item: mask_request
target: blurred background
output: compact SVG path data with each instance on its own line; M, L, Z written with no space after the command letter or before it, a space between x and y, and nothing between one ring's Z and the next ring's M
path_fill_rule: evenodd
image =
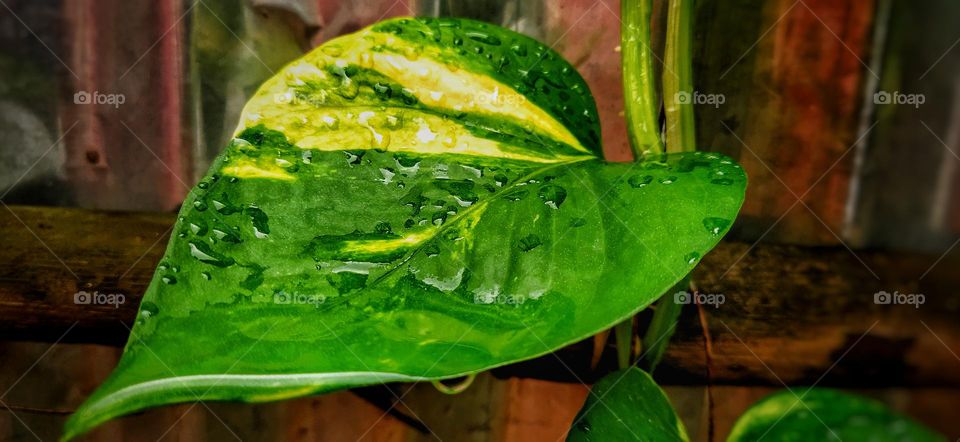
M960 435L960 325L957 265L960 224L960 3L948 0L696 0L694 30L694 85L699 149L726 153L742 163L751 180L742 214L724 244L704 260L693 279L706 291L726 294L727 304L710 312L688 307L658 375L696 441L724 440L735 418L758 398L787 384L847 388L876 398L957 440ZM412 15L469 17L501 25L538 38L564 55L588 81L600 107L605 152L611 160L630 160L623 117L619 43L619 3L615 0L158 0L0 0L0 238L0 361L0 440L55 440L66 416L111 372L142 292L159 257L180 201L231 137L242 106L264 80L315 45L389 17ZM587 394L586 384L614 368L615 351L608 340L593 338L543 358L482 375L467 393L449 398L426 386L399 385L261 405L203 403L163 408L113 422L88 436L88 440L555 440L562 437ZM70 300L79 289L125 294L132 301L122 307L75 306ZM884 305L874 300L878 293L925 294L924 305ZM654 29L662 32L666 2L655 0ZM662 54L663 38L654 38L654 49Z

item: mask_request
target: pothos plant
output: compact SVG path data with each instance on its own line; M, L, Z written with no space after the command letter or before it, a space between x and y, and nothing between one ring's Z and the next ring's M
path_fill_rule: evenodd
M762 440L774 442L830 441L867 442L946 442L945 438L914 421L890 411L880 402L830 389L818 388L799 388L775 393L759 401L748 409L736 422L727 438L727 442L752 442ZM588 399L575 420L567 438L570 442L634 440L656 442L689 441L688 435L682 422L673 409L666 395L646 372L638 368L632 367L611 374L595 384Z
M741 167L720 154L647 152L635 163L604 162L596 105L584 81L570 64L540 42L499 27L464 19L391 19L326 43L278 72L247 102L234 138L185 200L166 251L143 298L135 325L117 368L66 423L64 439L73 438L110 419L154 406L199 400L272 401L385 382L438 380L460 377L545 354L621 322L652 303L677 282L725 235L743 200L746 178Z
M651 0L622 0L622 37L625 101L631 145L638 157L664 151L682 151L695 149L694 115L688 101L679 99L685 94L692 94L692 70L690 52L692 0L670 0L668 9L663 84L663 100L666 119L665 143L661 140L650 38ZM828 440L894 442L946 442L945 438L911 419L898 415L877 401L829 389L819 388L789 388L765 398L750 407L737 421L727 438L727 442ZM567 441L689 441L685 426L675 412L667 396L647 372L633 365L605 377L595 384L568 433ZM664 296L659 304L643 342L647 356L641 361L648 370L655 368L679 316L679 304ZM681 289L690 280L683 278L676 288Z

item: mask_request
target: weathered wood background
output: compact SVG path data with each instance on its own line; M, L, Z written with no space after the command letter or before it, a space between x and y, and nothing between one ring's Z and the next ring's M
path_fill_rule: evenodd
M951 441L960 437L960 335L957 269L960 251L946 253L960 234L960 111L960 48L955 50L960 6L948 0L703 0L696 2L695 86L699 94L724 96L723 105L696 107L700 149L724 152L740 160L751 177L747 203L729 239L704 259L693 278L702 292L724 294L728 301L719 308L686 308L658 375L696 441L723 440L742 411L762 396L787 384L844 387L873 396L943 432ZM74 0L44 3L8 0L0 11L0 75L10 75L13 60L42 60L39 71L58 79L47 95L0 87L0 102L35 113L58 142L50 150L63 157L61 176L38 176L45 166L29 169L0 198L0 338L0 440L56 440L65 416L105 378L116 362L141 293L163 249L176 205L227 137L241 105L258 84L307 47L389 16L460 11L448 1L254 1L251 8L220 0L137 2ZM606 348L598 366L591 367L592 341L585 341L548 356L485 374L462 396L445 396L424 385L397 385L261 405L213 403L160 408L110 423L90 435L87 440L559 440L587 395L587 384L615 367L613 347ZM577 65L599 101L606 152L611 159L628 160L619 72L619 4L614 0L546 0L531 9L543 25L533 30ZM73 106L72 95L79 90L124 93L129 99L124 107ZM128 301L116 309L74 305L71 298L78 290L123 293ZM874 292L924 293L927 303L919 307L874 305ZM923 94L926 103L918 107L875 103L873 93ZM21 204L57 204L98 210L44 209ZM6 83L30 87L28 80Z

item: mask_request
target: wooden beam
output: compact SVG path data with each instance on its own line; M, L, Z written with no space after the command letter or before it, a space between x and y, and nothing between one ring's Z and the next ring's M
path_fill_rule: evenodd
M760 385L799 384L821 381L821 385L874 386L904 385L960 387L960 325L956 320L960 305L953 289L960 285L957 252L938 261L939 256L871 251L850 251L843 247L812 247L724 242L706 257L695 272L694 280L703 294L723 295L723 305L687 306L657 376L668 384L706 383ZM75 209L11 206L0 210L0 234L5 244L0 250L0 339L74 342L123 345L145 289L164 250L175 215L102 212ZM591 370L592 340L587 340L545 357L495 370L497 376L534 377L574 382L580 379L589 382L614 367L613 351L605 351L599 368ZM74 295L80 291L124 295L124 302L114 307L74 303ZM880 292L924 295L925 304L915 306L874 304L874 294Z

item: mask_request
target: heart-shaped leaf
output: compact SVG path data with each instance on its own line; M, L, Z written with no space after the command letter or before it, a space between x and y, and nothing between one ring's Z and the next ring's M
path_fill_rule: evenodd
M727 440L733 442L764 440L773 442L780 441L837 440L853 442L945 442L946 439L912 420L896 414L877 401L829 389L813 388L778 392L759 401L737 420Z
M742 202L746 179L740 166L714 153L664 156L654 163L611 164L602 161L597 112L586 84L569 64L544 45L514 32L478 22L453 19L402 19L386 21L327 43L287 67L263 85L246 106L236 136L186 200L162 262L144 296L137 321L117 369L67 423L66 437L73 437L110 418L157 405L200 400L269 401L382 382L450 378L541 355L615 324L646 306L687 273L727 230Z
M684 425L675 412L668 398L648 373L636 367L632 367L607 375L594 385L583 407L578 414L567 437L567 442L612 441L672 442L689 440Z

